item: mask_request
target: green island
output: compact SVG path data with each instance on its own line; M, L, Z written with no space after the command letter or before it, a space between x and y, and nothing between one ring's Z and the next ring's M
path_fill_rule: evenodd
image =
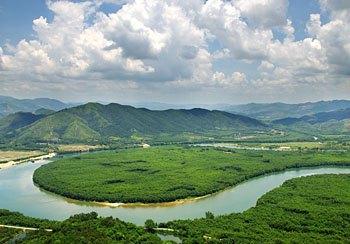
M286 182L280 187L266 194L258 201L257 206L242 213L225 215L216 217L208 212L205 218L193 220L179 220L166 223L155 224L151 221L143 228L110 217L104 218L98 217L96 213L84 214L78 214L64 221L51 221L27 217L19 213L11 212L7 210L0 210L0 224L31 227L39 228L39 231L27 231L23 239L17 239L18 235L23 234L22 231L4 228L0 228L1 241L5 242L17 237L16 243L58 243L162 243L154 231L154 227L167 228L173 230L171 234L178 236L185 243L347 243L350 238L350 175L321 175L293 179ZM48 227L52 232L45 231Z
M42 166L34 172L33 180L36 184L46 190L72 199L102 202L121 203L156 203L169 202L183 199L203 196L217 192L256 176L292 168L327 165L334 165L341 166L350 165L350 153L346 151L324 151L312 150L290 151L277 151L237 150L220 148L167 146L159 147L118 150L85 154L70 158L64 158Z

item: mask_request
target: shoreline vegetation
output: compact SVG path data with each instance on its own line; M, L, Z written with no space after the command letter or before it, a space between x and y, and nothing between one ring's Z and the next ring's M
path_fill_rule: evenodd
M59 160L45 165L36 170L33 177L35 184L45 190L70 199L89 202L104 206L115 207L158 206L170 206L198 200L228 189L252 178L272 173L295 168L302 168L322 166L350 166L349 153L345 152L264 152L253 152L245 150L228 150L233 153L227 154L227 150L207 148L195 148L165 147L165 150L173 150L173 154L180 155L186 159L186 153L192 153L189 158L194 161L189 166L180 163L180 169L182 173L195 179L184 178L179 180L184 187L176 189L178 194L167 195L170 189L176 188L177 182L171 182L164 188L158 187L157 192L141 192L131 197L123 195L126 188L128 192L134 192L132 187L138 187L139 184L143 184L144 189L149 189L155 185L161 185L160 176L165 180L170 179L172 174L166 175L155 161L149 161L149 149L141 151L143 149L131 149L115 152L115 151L99 153L68 159ZM96 182L88 182L86 186L89 190L89 195L83 195L84 187L80 187L80 183L69 176L69 171L79 170L79 180L83 180L87 172L95 172L94 178ZM144 158L133 158L132 164L122 166L115 155L119 155L126 162L132 160L126 155L130 150L132 154L147 156ZM130 184L127 178L121 180L120 175L131 173L133 179L142 177L139 175L151 175L152 180L148 177L144 178L139 182L134 180ZM196 185L196 177L195 172L199 171L203 174L210 169L210 174L203 178L210 177L207 181L201 182ZM115 171L112 180L106 172L114 169L110 167L117 167L119 176ZM155 154L164 160L162 149L153 148ZM104 198L102 194L98 195L93 192L101 192L102 188L108 192L109 198ZM83 191L77 192L67 189L68 184L74 188ZM171 156L165 162L178 163ZM116 197L124 196L124 201L114 201ZM208 161L198 161L199 157L207 157ZM217 157L219 161L214 164L211 160ZM174 173L178 173L176 167L172 164ZM105 181L99 181L100 173ZM157 194L158 199L149 198ZM49 182L40 176L50 178ZM60 182L59 186L55 185L56 180ZM227 180L222 184L217 184L223 180ZM78 169L69 168L73 165ZM200 163L200 167L195 166ZM80 167L84 165L84 170ZM147 164L148 168L143 166Z
M141 207L145 208L152 207L167 207L176 206L188 203L199 201L204 199L209 198L238 186L248 181L252 180L256 178L267 176L272 174L285 172L290 170L305 169L316 169L322 167L339 167L350 168L350 163L344 165L334 164L326 164L315 166L297 167L287 168L283 170L271 172L264 174L255 176L251 178L247 179L232 186L228 186L227 188L220 190L216 192L201 196L195 197L190 197L182 199L178 199L174 201L168 202L143 203L141 202L130 203L114 202L116 203L106 202L91 201L79 200L75 199L66 197L53 192L48 191L42 188L36 184L36 186L40 188L40 190L47 192L74 202L83 202L89 204L108 207L113 208L120 208L118 207L127 208L134 208ZM296 178L301 178L300 176Z
M347 243L350 235L349 229L350 225L350 221L348 217L350 213L350 204L349 200L350 194L350 174L342 174L338 175L326 174L325 175L309 176L291 179L282 184L283 185L265 194L259 199L256 206L247 210L242 213L233 213L225 215L215 216L211 213L207 213L205 218L201 218L193 220L176 220L160 225L164 228L168 228L173 229L175 234L185 243L206 243L210 239L211 243Z

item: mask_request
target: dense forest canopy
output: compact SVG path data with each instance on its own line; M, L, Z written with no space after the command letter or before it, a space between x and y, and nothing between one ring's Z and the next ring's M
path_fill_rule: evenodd
M168 147L157 147L120 150L94 153L63 159L44 165L35 171L33 178L35 183L47 190L71 198L88 201L133 203L138 202L146 203L167 202L190 197L195 197L207 195L237 184L253 177L272 172L280 171L289 168L325 165L349 165L350 152L338 151L334 152L309 150L299 151L269 151L239 150L199 147Z

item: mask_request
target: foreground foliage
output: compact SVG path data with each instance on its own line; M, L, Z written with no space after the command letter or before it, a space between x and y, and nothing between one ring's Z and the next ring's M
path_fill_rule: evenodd
M6 243L13 239L16 235L20 233L21 231L13 229L1 228L0 226L0 243Z
M0 224L9 224L19 226L42 228L38 231L27 231L24 238L21 240L17 240L16 243L101 243L161 243L161 240L154 234L146 232L142 227L138 227L133 224L127 223L111 217L105 218L98 217L96 213L74 215L68 219L62 222L42 220L33 218L26 217L18 213L14 213L4 210L0 210ZM20 231L16 230L0 228L0 236L6 241L10 240L15 237ZM52 228L52 232L45 231L44 228Z
M350 152L326 152L310 151L288 152L236 150L207 148L158 147L145 149L133 149L86 154L72 158L66 158L40 167L34 174L34 182L45 189L67 197L81 200L119 202L166 202L189 197L201 196L219 191L255 176L296 167L326 165L350 165Z
M10 225L15 226L29 227L33 228L48 229L52 228L58 224L60 222L56 221L53 221L42 219L28 217L23 215L23 214L16 212L11 212L7 210L1 209L0 210L0 224Z
M165 226L176 230L185 243L203 243L207 241L214 243L218 242L237 243L347 243L350 239L350 175L323 175L317 176L303 177L287 181L283 186L272 191L260 198L256 207L252 208L241 214L233 214L211 218L204 218L191 221L174 221L169 223Z

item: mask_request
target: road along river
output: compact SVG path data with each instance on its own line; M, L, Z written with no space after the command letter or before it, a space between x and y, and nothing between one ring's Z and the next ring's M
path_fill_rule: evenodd
M223 191L204 198L175 205L163 206L152 205L146 206L122 207L114 207L104 206L93 203L78 201L69 199L41 190L33 184L32 177L35 170L42 165L51 162L48 160L42 160L35 163L28 162L6 169L0 170L0 208L20 212L27 216L58 220L63 220L74 214L94 211L103 216L113 216L125 221L132 222L139 225L143 225L146 219L152 219L158 222L165 222L176 219L191 219L205 216L205 212L209 211L217 215L226 214L234 212L242 212L254 206L259 198L269 191L279 186L287 180L298 177L319 174L350 174L350 167L332 167L328 166L313 168L301 168L270 174L255 178Z

